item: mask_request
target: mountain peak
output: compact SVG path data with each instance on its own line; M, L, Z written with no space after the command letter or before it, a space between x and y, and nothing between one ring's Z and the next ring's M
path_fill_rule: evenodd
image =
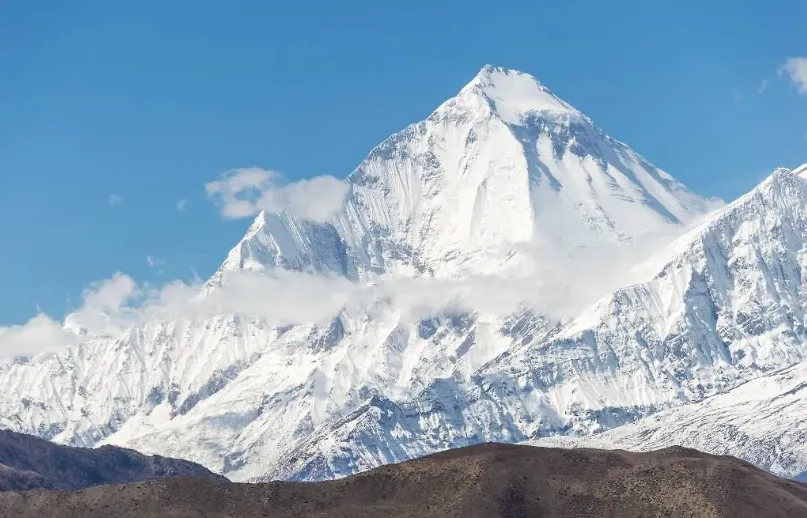
M521 124L529 115L540 114L545 115L550 114L554 115L577 116L582 115L576 109L555 95L536 78L530 74L516 70L490 65L485 65L468 85L463 88L460 95L475 95L483 98L494 112L505 122L509 124Z
M485 64L478 73L476 77L488 77L492 75L501 73L511 75L516 75L525 76L531 78L534 82L539 82L535 77L528 73L515 69L493 65L494 64Z
M286 215L260 214L243 240L233 249L222 268L226 270L247 270L278 267L331 272L357 279L382 274L455 277L521 267L519 262L529 260L525 246L530 243L555 243L564 249L582 244L620 247L650 235L674 233L708 210L711 204L693 193L622 144L607 137L584 115L557 97L530 74L487 64L458 94L440 105L428 118L393 135L376 147L349 177L350 192L343 210L333 217L333 225L313 226Z

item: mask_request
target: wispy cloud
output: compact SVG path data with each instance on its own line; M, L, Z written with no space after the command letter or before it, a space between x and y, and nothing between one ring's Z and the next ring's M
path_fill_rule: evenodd
M223 173L220 178L205 185L207 195L219 208L222 216L229 219L253 216L261 211L274 212L287 212L303 219L320 222L327 220L342 207L348 188L347 183L331 176L320 176L289 183L280 172L253 167L233 170Z
M758 88L757 93L760 94L764 93L767 89L769 85L769 80L767 79L763 79L760 84Z
M177 210L182 211L184 211L187 207L188 202L187 199L182 198L184 199L181 199L176 202L176 206Z
M741 102L743 99L743 94L737 89L736 88L733 92L733 97L735 102Z
M111 205L116 205L121 203L122 202L122 198L120 195L116 194L110 194L109 198L108 199L108 204Z
M788 57L783 65L780 67L779 74L787 74L790 79L797 88L798 92L801 94L807 95L807 57Z
M157 258L149 254L146 258L146 262L156 273L160 274L164 274L163 268L165 261Z

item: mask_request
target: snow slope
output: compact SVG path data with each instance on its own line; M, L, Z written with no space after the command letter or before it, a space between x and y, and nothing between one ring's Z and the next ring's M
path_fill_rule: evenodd
M679 445L715 454L735 456L782 476L794 478L807 472L807 414L804 403L807 385L807 363L801 362L794 366L752 380L732 390L704 400L658 413L641 420L596 435L583 437L565 436L546 437L530 442L540 446L617 448L638 451L644 451Z

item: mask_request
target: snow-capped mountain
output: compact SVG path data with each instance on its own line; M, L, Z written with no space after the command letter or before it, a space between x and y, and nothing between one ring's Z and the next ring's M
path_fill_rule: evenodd
M806 182L798 172L778 171L754 191L691 229L719 204L696 195L614 139L527 74L486 66L468 85L424 120L387 139L348 177L349 191L342 210L325 223L306 222L288 214L260 214L200 296L215 294L235 271L299 270L346 279L358 285L428 279L461 283L483 276L506 279L552 273L553 262L576 255L585 246L605 256L615 250L635 250L664 237L681 236L635 269L640 283L621 288L570 319L559 320L535 306L504 312L452 305L414 316L390 300L346 307L325 324L310 322L279 326L266 319L238 314L147 321L114 339L97 338L24 364L0 366L0 426L76 445L114 444L196 461L238 480L270 477L327 478L445 448L487 440L517 442L549 434L588 434L603 431L680 404L695 402L804 359L804 266Z
M244 239L229 255L222 270L257 269L274 266L332 272L352 278L365 279L371 274L424 275L453 278L473 273L499 273L511 266L518 267L526 248L567 249L638 240L646 236L671 235L718 204L699 197L624 145L603 133L590 119L561 100L529 74L487 66L456 96L442 104L424 121L411 125L378 145L348 178L349 192L344 209L325 225L300 221L287 214L259 216Z

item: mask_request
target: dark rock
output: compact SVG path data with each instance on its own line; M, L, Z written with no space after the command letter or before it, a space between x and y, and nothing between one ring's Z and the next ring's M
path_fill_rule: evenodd
M195 475L215 479L225 480L200 465L187 461L155 456L146 456L132 450L111 446L105 446L95 449L63 446L32 436L0 429L0 491L42 489L77 490L97 485L148 480L165 477Z

